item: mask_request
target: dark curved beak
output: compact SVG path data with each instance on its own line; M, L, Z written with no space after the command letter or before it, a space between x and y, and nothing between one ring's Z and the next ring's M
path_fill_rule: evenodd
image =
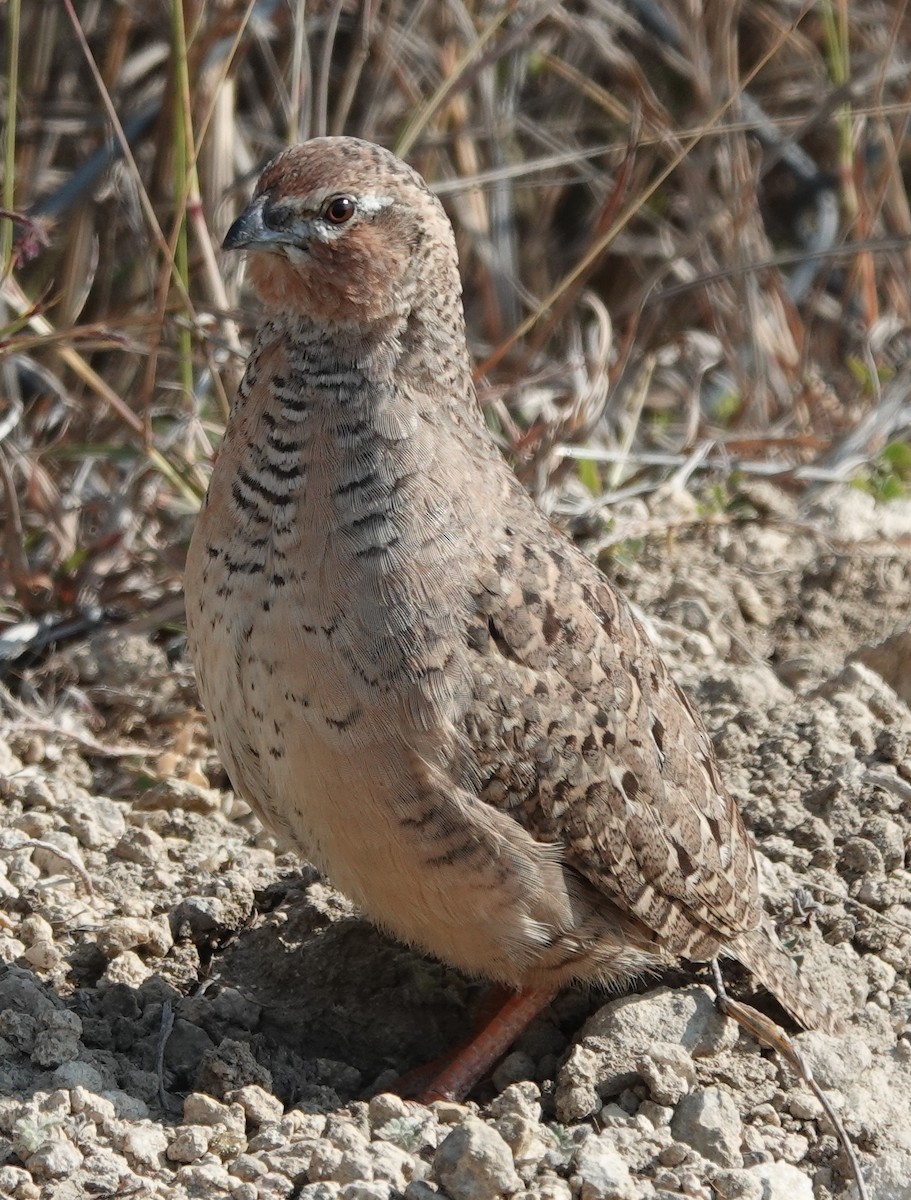
M301 238L300 230L281 230L268 227L264 222L263 213L268 200L266 195L256 196L230 227L225 236L222 245L223 250L237 250L242 249L270 251L286 245L298 246Z
M263 242L271 231L267 230L263 223L262 213L264 197L256 197L232 224L224 237L222 244L222 250L236 250L246 248L254 244Z

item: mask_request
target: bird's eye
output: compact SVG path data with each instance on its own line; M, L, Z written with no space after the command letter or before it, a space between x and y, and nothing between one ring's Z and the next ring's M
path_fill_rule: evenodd
M338 196L329 201L325 209L325 217L332 223L338 225L345 223L353 217L356 207L355 202L350 196Z

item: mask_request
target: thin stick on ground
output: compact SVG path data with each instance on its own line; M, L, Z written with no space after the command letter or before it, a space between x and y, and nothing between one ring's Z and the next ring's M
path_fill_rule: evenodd
M732 999L727 993L717 959L712 959L711 965L718 1006L721 1012L735 1021L749 1034L762 1044L780 1054L808 1087L819 1102L832 1126L845 1154L858 1190L858 1200L870 1200L857 1156L848 1134L840 1118L823 1090L816 1081L809 1066L786 1033L776 1024L753 1007Z

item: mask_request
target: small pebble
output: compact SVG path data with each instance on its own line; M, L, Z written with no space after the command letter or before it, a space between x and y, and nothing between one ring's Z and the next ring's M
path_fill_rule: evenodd
M59 1135L47 1141L28 1157L26 1164L29 1172L34 1178L62 1178L73 1174L83 1163L83 1155L66 1136Z
M145 1121L126 1125L121 1139L115 1139L115 1146L141 1166L158 1167L162 1158L166 1153L168 1145L168 1136L161 1126Z
M136 827L129 827L114 848L113 853L123 860L147 867L155 866L167 858L166 848L163 838L151 829Z
M282 1102L257 1084L250 1084L225 1094L225 1102L231 1104L237 1103L242 1107L249 1122L256 1127L280 1121L284 1112Z
M454 1200L493 1200L497 1197L510 1195L523 1185L515 1170L510 1148L498 1132L474 1116L469 1116L442 1141L434 1156L433 1172L446 1193Z
M175 1137L168 1146L166 1152L168 1159L175 1162L188 1163L195 1162L208 1152L211 1133L210 1127L198 1125L183 1125L178 1129Z
M675 1139L687 1143L705 1158L721 1167L736 1167L742 1165L741 1145L742 1125L738 1109L728 1092L715 1087L694 1090L680 1100L671 1123L671 1129Z

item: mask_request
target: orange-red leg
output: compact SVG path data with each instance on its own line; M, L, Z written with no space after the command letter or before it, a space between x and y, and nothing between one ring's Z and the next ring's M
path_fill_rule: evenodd
M484 1026L451 1056L447 1064L431 1080L418 1097L425 1104L439 1099L462 1100L531 1022L557 995L559 989L551 988L513 993Z
M494 1019L508 1000L515 995L514 990L494 982L484 996L475 1015L471 1032L467 1038L427 1062L422 1063L400 1075L390 1089L405 1099L419 1099L429 1086L461 1053L463 1049L471 1045L476 1035Z

